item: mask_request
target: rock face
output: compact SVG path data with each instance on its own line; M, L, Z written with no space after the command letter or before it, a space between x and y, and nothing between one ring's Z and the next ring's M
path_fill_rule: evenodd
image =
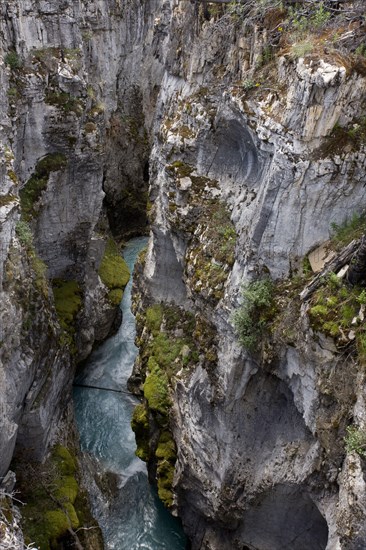
M155 344L154 376L169 379L168 396L153 410L150 404L140 415L145 425L157 428L149 448L156 454L160 429L160 461L151 460L151 477L158 476L166 448L170 448L168 476L175 465L174 480L161 488L166 500L181 517L194 549L246 548L260 550L304 549L355 550L363 547L366 526L362 449L345 451L346 426L352 421L365 430L364 373L358 354L342 352L328 335L335 336L334 326L319 332L319 319L309 314L312 304L299 304L295 275L301 276L305 255L329 239L331 224L341 225L365 209L364 95L366 88L363 61L329 52L299 58L284 45L277 56L268 56L268 35L278 24L276 18L254 24L221 7L210 5L211 16L205 19L192 1L25 1L3 2L0 39L1 256L0 349L0 475L6 472L15 447L31 449L35 457L42 458L69 397L73 374L72 350L80 361L88 355L95 341L107 336L116 313L99 273L109 233L117 239L142 232L146 227L145 204L147 200L152 234L137 288L141 353L134 375L135 386L141 386L149 372L148 359ZM273 331L256 351L250 354L239 345L231 314L239 307L241 283L268 275L278 283L278 311L271 319ZM49 282L73 282L73 333L66 339ZM167 362L154 330L166 335L170 355L173 335L181 343L168 374L159 375ZM163 302L157 329L145 309L154 302Z
M1 397L0 476L6 472L16 444L25 448L38 459L44 455L48 443L69 400L75 362L83 360L90 352L94 343L103 340L115 326L117 294L115 287L108 287L99 272L106 250L106 242L111 235L118 239L145 230L148 170L149 133L159 74L160 62L156 59L149 64L150 77L140 90L135 74L153 29L150 10L133 5L125 7L119 2L78 2L60 1L3 2L1 7L0 80L1 125L0 130L1 165L0 192L1 253L0 258L0 359Z
M238 26L228 15L203 22L196 19L194 7L180 2L173 11L170 34L170 51L157 107L157 133L151 157L151 206L152 234L139 291L148 302L175 303L214 324L216 364L208 370L202 351L195 368L177 368L175 374L168 373L171 394L170 426L177 448L173 489L174 509L181 517L194 549L245 548L264 550L290 548L357 549L364 545L365 498L361 456L345 446L346 426L352 420L364 431L364 378L361 358L342 355L331 340L314 331L309 323L307 303L293 311L288 301L288 322L281 335L274 318L271 344L252 354L239 347L230 316L238 307L241 283L266 275L280 283L302 272L303 260L312 249L328 240L333 223L340 225L365 209L365 151L362 141L354 143L351 130L361 121L366 80L337 56L298 58L286 54L258 68L258 56L262 54L266 31ZM143 323L144 308L137 308L140 314L139 342L142 348L132 385L159 372L146 361L157 340L151 329L151 307ZM162 423L145 388L150 430ZM160 454L155 431L149 446L148 462ZM224 210L234 225L234 254L231 258L232 234ZM159 329L170 338L167 315ZM196 327L192 338L198 343Z

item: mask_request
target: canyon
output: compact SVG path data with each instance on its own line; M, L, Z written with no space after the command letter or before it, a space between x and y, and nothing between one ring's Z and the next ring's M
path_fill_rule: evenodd
M133 307L136 316L138 355L128 388L142 399L132 418L138 456L147 462L150 481L157 485L160 498L181 521L193 549L306 550L362 550L366 539L366 500L364 450L366 440L364 306L363 287L350 287L339 273L327 273L308 294L300 296L324 266L323 251L338 259L351 241L356 251L365 230L366 61L362 47L365 22L361 2L343 2L338 8L311 1L308 15L282 4L201 3L184 0L17 0L1 2L0 46L0 477L24 462L39 464L52 458L68 464L68 475L74 475L70 448L78 455L71 399L75 370L120 324L119 304L129 276L119 253L119 244L135 236L150 234L147 248L139 257L134 278ZM251 328L243 327L245 297L253 300ZM270 281L270 296L265 296L257 281Z

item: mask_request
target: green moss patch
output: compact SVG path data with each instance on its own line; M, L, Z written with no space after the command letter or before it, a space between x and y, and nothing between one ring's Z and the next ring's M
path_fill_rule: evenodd
M139 336L140 355L142 376L145 377L143 388L144 402L135 408L131 425L135 434L137 446L136 455L150 464L156 465L156 480L159 497L167 507L172 507L173 495L172 485L177 454L175 442L169 427L171 406L170 392L177 376L183 376L196 366L199 361L201 365L210 370L217 360L216 349L216 334L202 318L171 304L160 303L152 305L146 309L145 314L138 313L136 317Z
M129 280L130 275L128 267L121 255L117 245L113 239L109 239L105 251L99 270L99 275L103 283L107 286L110 291L108 298L113 305L118 305L122 299L123 291Z
M22 508L22 528L27 542L34 542L40 550L51 550L59 548L59 540L68 533L70 527L75 529L81 525L74 506L79 490L76 474L77 468L75 460L68 449L60 445L56 445L52 450L50 456L43 465L30 463L26 460L15 465L21 493L21 500L27 503Z
M60 279L53 279L53 290L56 310L62 327L67 331L74 330L74 326L75 318L81 307L82 302L80 286L77 281L67 281Z
M159 304L155 304L146 310L146 325L149 331L150 331L154 334L158 334L163 318L163 307Z
M123 296L123 290L121 289L113 289L115 290L111 290L108 294L108 299L111 304L115 306L117 306L121 303Z
M149 408L155 412L159 413L164 416L166 416L171 405L169 394L167 374L161 369L155 359L151 357L148 363L149 374L146 378L144 385L144 396L148 403Z
M159 497L167 507L171 507L173 503L173 493L172 489L176 459L177 457L176 446L171 432L166 430L161 433L155 455L158 459L157 470L157 475L158 493Z
M43 192L47 186L49 177L52 172L63 170L67 164L67 160L65 156L59 153L54 153L46 156L37 163L34 173L21 190L20 193L20 201L23 218L28 221L37 215L38 211L37 204Z
M195 231L192 243L187 252L187 273L193 292L206 298L215 304L223 297L224 286L233 264L235 256L236 234L235 229L231 221L229 212L224 204L213 199L207 204L198 221L200 232Z
M177 456L175 443L171 433L168 431L163 431L160 436L155 455L156 454L157 459L171 461L175 462Z
M171 164L166 167L167 171L176 176L179 178L187 177L191 175L191 174L194 170L194 167L183 162L184 161L177 160Z
M75 333L75 323L77 315L81 308L82 304L82 293L78 282L73 280L69 281L58 279L54 279L52 283L55 306L60 325L64 332L62 339L62 343L71 347L72 352L76 351L74 343Z
M159 497L166 507L171 507L173 503L173 492L172 488L175 468L171 462L165 461L161 461L158 466L157 472L157 476L158 492Z
M149 457L149 424L148 413L147 409L144 404L140 404L135 407L131 423L132 430L134 431L136 440L137 448L135 453L142 461L147 461Z

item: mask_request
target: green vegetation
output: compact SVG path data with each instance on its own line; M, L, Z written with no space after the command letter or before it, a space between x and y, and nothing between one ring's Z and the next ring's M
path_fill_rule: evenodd
M51 454L44 465L36 464L31 464L27 461L17 467L22 500L26 502L21 511L22 515L22 526L27 542L34 542L40 550L52 550L59 547L58 539L67 534L70 527L76 529L79 525L79 519L74 506L79 490L78 483L76 479L76 463L67 447L56 445L52 450Z
M144 402L136 407L133 416L131 425L136 437L137 448L136 455L143 460L157 462L157 483L159 496L166 506L171 506L173 501L172 487L176 457L176 449L173 437L169 429L169 417L171 408L170 389L177 374L181 376L195 366L199 359L198 346L201 350L202 363L205 367L216 362L216 355L213 351L215 344L215 337L209 329L207 324L200 322L190 313L177 306L162 304L154 304L146 310L145 315L137 314L138 332L140 336L138 340L142 365L141 371L146 375L143 386ZM204 351L209 356L204 359Z
M233 315L233 322L241 344L250 351L257 351L261 338L266 331L269 319L273 316L274 298L274 287L271 279L263 279L243 285L242 291L243 303Z
M172 489L175 466L177 456L175 443L170 431L163 431L160 436L155 455L158 459L157 471L158 493L159 497L166 506L169 507L173 505L173 493Z
M60 48L52 47L44 47L46 48L41 48L32 50L32 54L33 60L35 60L44 63L42 62L47 62L53 59L53 58L59 60L61 55Z
M299 6L290 8L288 9L289 25L290 29L298 35L296 36L302 36L307 33L315 30L319 30L324 27L331 17L331 13L324 6L323 2L321 1L317 3L313 3L305 13L303 9L299 8Z
M119 306L122 300L123 296L123 290L121 289L112 289L108 294L108 299L110 303L114 306Z
M162 387L169 383L173 377L181 368L185 368L197 361L197 354L196 345L192 337L195 325L195 318L188 312L186 312L177 307L158 304L155 304L146 310L145 323L146 321L146 327L151 334L146 349L146 355L148 359L147 367L150 372L154 371L155 375L148 384L159 383ZM180 337L175 336L175 330L180 327L184 335Z
M144 385L144 396L148 403L150 409L155 412L160 414L165 417L167 416L171 403L169 396L168 383L168 379L167 375L160 367L154 357L150 357L148 361L148 374L146 377Z
M21 68L23 63L22 62L18 55L15 51L11 51L5 56L4 60L6 65L7 65L13 70Z
M61 328L64 330L62 340L65 345L71 346L71 351L75 352L74 342L75 332L76 332L75 325L76 317L81 308L82 302L82 293L79 285L77 281L71 280L54 279L52 282L55 305L56 310Z
M208 298L215 304L222 298L224 291L224 286L234 261L234 257L236 241L236 234L234 226L230 219L230 215L225 205L219 201L212 200L205 204L198 223L201 231L198 235L195 231L195 237L191 246L188 252L189 256L188 265L187 269L190 277L190 283L193 291Z
M33 246L33 236L32 232L28 223L24 221L19 221L16 226L16 233L18 237L21 244L26 247L29 247Z
M331 226L331 236L332 242L336 247L337 249L345 246L350 243L353 239L357 239L361 237L366 231L366 215L354 213L351 218L347 220L342 224L332 223Z
M149 424L148 413L146 408L144 404L140 404L135 407L131 423L132 430L134 431L136 440L137 448L135 454L143 461L147 462L149 455Z
M113 239L108 240L103 258L99 268L99 275L103 283L107 286L110 291L108 295L108 298L111 304L115 306L121 302L123 294L123 291L129 280L130 275L128 267L121 255L117 245Z
M358 151L366 142L366 117L362 117L353 120L351 123L346 126L341 126L337 123L330 134L314 156L315 159L330 157L344 153L345 149L349 151Z
M17 198L11 194L6 194L8 195L0 195L0 207L5 206L14 202L18 199Z
M354 341L359 359L364 362L366 359L366 328L362 320L359 316L360 309L366 305L366 291L356 286L350 287L333 273L325 279L323 284L314 294L311 300L311 306L309 310L309 314L312 325L315 329L321 331L335 339L336 344L341 348Z
M298 58L304 57L313 51L314 47L312 43L309 41L304 40L304 41L294 43L291 47L291 52L293 56L293 57Z
M186 177L190 176L193 171L194 171L194 167L187 164L180 160L178 160L167 166L166 170L174 175L175 175L180 178Z
M364 43L362 43L356 48L355 53L356 55L360 55L361 56L366 57L366 44Z
M57 153L53 153L46 156L37 163L34 173L21 190L20 193L20 201L22 212L22 216L24 220L28 221L37 215L38 210L37 203L43 192L46 189L51 172L59 171L64 169L67 163L67 159L63 154Z
M35 286L38 291L42 292L44 296L48 297L48 283L46 278L47 268L46 264L38 257L33 242L33 234L27 222L21 220L17 224L15 230L21 244L25 248L31 266L33 270L35 281Z
M160 329L163 319L163 307L159 304L155 304L146 310L146 325L149 331L155 336L157 335Z
M171 223L190 237L190 245L187 250L186 257L186 271L192 291L206 298L214 305L223 297L224 286L233 264L236 242L236 234L227 205L211 195L211 190L218 187L217 181L202 175L195 175L195 168L181 161L176 161L166 167L168 174L175 179L174 191L168 193L169 203L168 209ZM186 189L186 200L189 207L189 213L182 214L176 200L177 187L179 189L179 179L189 178L191 183Z
M58 108L66 114L72 112L79 116L83 113L83 104L79 98L72 97L69 93L56 90L49 90L46 94L45 98L45 102Z
M351 452L355 451L358 454L363 458L366 457L366 430L359 427L353 426L347 426L347 434L345 438L345 444L347 452Z

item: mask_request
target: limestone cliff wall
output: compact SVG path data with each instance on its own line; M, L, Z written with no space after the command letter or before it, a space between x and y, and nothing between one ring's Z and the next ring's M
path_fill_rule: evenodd
M365 493L362 457L344 449L345 426L352 420L364 427L364 372L353 354L341 354L332 340L315 332L304 307L293 306L285 296L309 251L329 238L331 223L340 224L365 209L364 95L366 86L363 63L317 44L313 54L302 57L283 44L275 12L268 21L243 19L219 6L207 17L190 1L25 1L1 3L0 46L1 248L0 357L1 402L0 475L7 470L16 443L41 459L70 394L74 366L56 314L50 280L77 280L83 302L76 318L76 350L80 359L88 354L96 338L107 334L115 311L106 300L107 290L98 276L107 234L118 238L139 233L147 227L144 209L147 198L152 235L138 284L139 336L142 352L136 366L135 384L141 386L149 372L148 359L153 352L162 365L175 355L169 368L169 400L146 412L158 430L170 428L177 449L173 483L161 493L181 517L194 549L251 548L256 550L294 548L359 549L365 538ZM241 283L266 275L285 285L277 305L287 312L260 353L247 353L239 344L230 317L239 304ZM21 192L35 179L42 180L29 205ZM268 54L268 36L274 29L278 53ZM162 302L163 314L146 316L147 306ZM156 326L172 345L167 352L164 336L154 345ZM151 477L160 476L156 460L150 460ZM43 158L54 161L44 173ZM180 306L181 317L168 308Z
M111 234L118 240L145 230L148 171L149 134L161 71L159 52L161 37L153 36L153 3L148 7L138 3L65 1L31 1L1 2L0 60L1 146L0 210L1 233L0 278L1 289L0 322L1 397L0 476L6 472L16 444L41 459L70 397L75 361L84 359L90 352L94 343L107 337L116 316L116 305L109 301L107 288L98 273ZM72 335L65 333L56 313L52 288L55 281L58 288L69 281L73 282L73 302L66 302L72 308L61 320L68 322L67 314L72 316Z
M305 58L288 53L263 63L266 29L240 24L228 16L198 19L193 6L182 2L174 6L171 23L169 56L159 97L151 164L152 235L139 290L153 302L174 303L213 323L214 338L210 349L217 358L209 367L202 351L194 369L177 356L175 375L168 372L172 403L169 423L178 449L173 486L174 508L182 518L193 548L251 548L255 549L312 548L362 548L365 534L363 459L356 453L345 454L346 425L353 419L362 427L364 420L364 368L350 355L340 354L331 340L312 331L304 307L296 309L284 301L295 336L275 334L275 351L269 346L264 353L247 354L239 345L230 318L239 304L240 284L265 275L280 281L302 272L302 262L310 250L329 239L333 222L340 225L365 209L365 149L362 140L355 145L347 132L362 119L366 81L361 71L350 68L347 58L322 52ZM143 349L132 381L136 383L157 375L156 364L146 362L150 352L158 363L151 309L139 331ZM145 390L152 429L162 422ZM148 461L152 468L162 452L152 439ZM171 339L167 312L159 329ZM232 231L224 210L234 224L236 240L232 259ZM190 345L200 348L197 325ZM157 480L162 482L158 459Z

